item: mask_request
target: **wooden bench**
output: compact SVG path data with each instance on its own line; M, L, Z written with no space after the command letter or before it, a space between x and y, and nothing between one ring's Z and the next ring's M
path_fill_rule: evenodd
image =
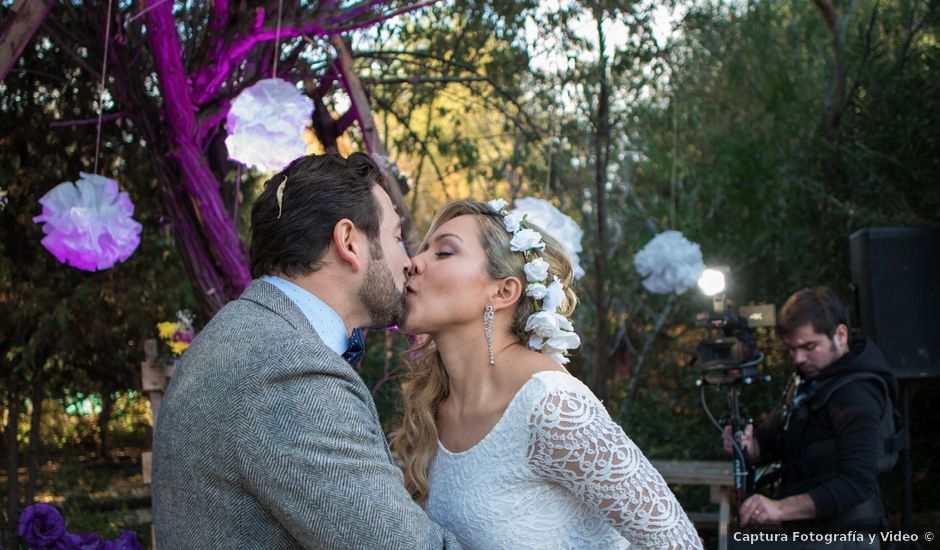
M667 483L677 485L702 485L710 487L710 500L719 505L719 513L688 513L689 518L696 526L711 525L718 525L718 550L727 550L731 507L731 497L734 487L733 467L731 461L686 461L652 460L652 464L660 473Z

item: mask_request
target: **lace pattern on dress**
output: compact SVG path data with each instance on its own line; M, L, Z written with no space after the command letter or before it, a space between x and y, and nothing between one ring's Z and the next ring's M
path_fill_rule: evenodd
M690 521L663 479L638 448L609 416L599 400L585 388L565 388L553 387L533 405L529 420L528 463L536 474L559 484L576 495L581 502L603 514L630 543L639 548L674 549L702 549L702 543Z

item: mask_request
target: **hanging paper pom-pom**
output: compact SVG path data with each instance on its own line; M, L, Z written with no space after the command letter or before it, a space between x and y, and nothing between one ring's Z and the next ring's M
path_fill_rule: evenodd
M677 295L682 294L695 284L705 267L699 245L689 241L679 231L667 230L651 239L635 256L635 266L638 273L644 278L643 283L647 290L654 293L663 294L675 293Z
M293 85L281 79L273 78L260 81L241 92L232 103L226 122L228 135L225 142L230 157L250 167L257 167L267 171L278 171L306 152L306 145L302 138L303 131L310 120L313 109L313 102Z
M108 269L118 261L125 261L139 245L142 226L133 219L134 206L126 192L120 192L116 181L93 174L81 173L78 182L63 182L46 193L39 201L43 207L42 214L33 218L36 223L44 222L43 231L46 235L40 243L60 261L86 271Z
M576 222L545 200L531 197L514 200L515 210L512 212L521 212L527 215L528 220L542 229L562 244L568 253L573 266L575 279L580 279L586 273L579 263L579 254L583 249L581 243L583 231Z

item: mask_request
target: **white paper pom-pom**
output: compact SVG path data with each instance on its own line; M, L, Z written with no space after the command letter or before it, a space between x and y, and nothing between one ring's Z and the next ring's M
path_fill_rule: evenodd
M260 81L241 92L232 103L226 122L227 136L225 143L230 157L249 167L256 167L268 171L278 171L306 152L306 145L302 138L303 131L309 122L313 109L313 102L292 84L280 79L273 78Z
M32 218L35 223L46 222L42 229L46 235L41 242L59 261L87 271L108 269L118 261L125 261L139 245L142 226L132 218L134 206L126 192L120 192L117 181L93 174L81 173L78 182L64 182L54 187L38 201L43 207L41 215Z
M635 256L635 267L640 276L644 277L643 284L651 292L661 294L681 294L694 286L705 267L699 245L689 241L679 231L667 230L654 237Z
M583 231L576 222L545 200L531 197L514 200L515 210L527 214L527 220L544 230L563 245L570 257L573 267L575 279L580 279L586 273L579 263L579 254L583 249L581 243Z

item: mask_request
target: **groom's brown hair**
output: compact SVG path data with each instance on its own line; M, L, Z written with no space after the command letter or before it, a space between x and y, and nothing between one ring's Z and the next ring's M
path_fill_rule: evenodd
M336 155L308 155L296 159L264 184L264 189L253 205L251 213L251 241L249 252L252 277L281 273L289 277L311 274L323 266L321 261L330 244L334 227L342 218L350 219L373 242L378 238L381 219L381 210L372 193L373 184L384 185L383 172L369 155L357 152L346 158Z

